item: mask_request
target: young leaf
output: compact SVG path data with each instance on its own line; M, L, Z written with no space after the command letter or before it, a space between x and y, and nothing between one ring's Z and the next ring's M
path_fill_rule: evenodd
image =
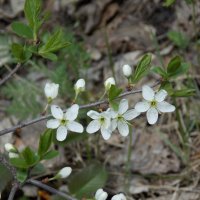
M193 96L195 93L195 89L190 89L186 88L188 89L183 89L174 91L174 94L173 92L172 96L177 97L186 97Z
M14 166L18 168L27 169L29 167L26 162L25 159L21 158L10 158L10 163Z
M22 183L26 180L27 176L28 175L26 170L17 170L17 177L18 181L20 181Z
M115 85L111 85L111 86L109 90L109 95L108 93L109 101L115 100L114 99L116 98L121 94L122 90L121 88L117 88Z
M176 71L173 72L175 73L169 74L170 79L171 78L175 78L180 75L182 74L186 74L189 69L190 65L187 63L181 63L181 66L180 64L179 69L178 67Z
M159 74L162 78L167 79L168 78L168 74L167 73L163 68L156 66L157 67L153 67L151 70L156 73Z
M21 154L23 157L26 163L29 167L32 166L33 166L39 161L39 157L38 154L37 156L35 152L28 147L26 147L21 153Z
M32 55L32 53L26 49L26 48L19 44L15 43L13 43L11 49L12 47L12 53L15 57L18 62L24 62L29 59Z
M181 65L181 60L180 56L176 56L172 58L169 63L167 67L167 73L169 74L173 74L178 70Z
M183 49L187 48L189 44L189 40L188 37L186 37L183 33L176 31L169 31L167 35L170 40L178 47L182 49Z
M53 158L59 155L59 152L55 150L51 150L49 151L45 154L42 156L41 160L48 160Z
M40 53L41 56L45 58L53 61L57 61L57 56L53 53L48 53L50 52L46 53Z
M58 50L63 48L69 45L69 43L67 42L63 42L63 32L60 30L57 31L47 39L46 43L39 49L39 54L42 55L46 54L48 58L48 54L46 53L52 53L58 51Z
M29 25L33 31L33 37L35 41L37 38L37 34L39 29L43 22L40 18L41 6L41 0L26 0L25 3L24 10L25 16L29 23Z
M53 133L52 135L52 130L50 129L46 129L46 130L40 137L39 145L38 150L38 155L42 158L48 151L52 143Z
M150 68L151 60L151 55L147 54L145 55L144 55L138 63L132 78L132 83L136 83L148 73Z
M69 187L70 192L76 196L78 198L91 198L96 190L104 186L108 176L107 172L103 166L99 164L95 163L93 164L87 165L87 167L83 169L70 178L68 187Z
M174 4L176 0L165 0L164 5L164 6L168 7Z
M32 39L33 37L33 33L31 28L25 24L20 22L13 22L11 25L12 29L17 35L28 39Z

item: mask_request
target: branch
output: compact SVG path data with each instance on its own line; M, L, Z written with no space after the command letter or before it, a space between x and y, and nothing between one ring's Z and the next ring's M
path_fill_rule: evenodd
M1 80L0 81L0 86L4 84L14 73L16 73L17 70L21 67L21 63L18 63L12 71L9 71L11 72L7 75Z
M0 131L0 136L4 135L5 134L9 133L21 128L37 123L37 122L45 120L51 117L53 115L48 115L40 117L39 117L35 119L25 122L23 122L10 128L5 129ZM101 100L103 101L99 101L92 103L84 105L82 105L81 104L80 109L90 108L93 107L98 106L105 103L109 103L109 101L107 100ZM121 98L129 95L138 93L142 92L141 88L140 90L134 90L125 92L120 95L116 98ZM160 85L160 81L158 81L151 86L152 87L156 87L159 83Z
M60 196L66 199L67 200L76 200L76 199L63 192L49 186L37 180L29 179L25 182L31 184L35 186L43 189L53 194L59 195Z

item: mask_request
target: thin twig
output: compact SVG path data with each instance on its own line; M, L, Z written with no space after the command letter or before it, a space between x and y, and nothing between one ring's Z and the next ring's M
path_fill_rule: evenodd
M12 75L16 73L19 68L21 67L21 63L18 63L12 71L1 80L0 81L0 86L4 84Z
M15 196L15 194L19 187L19 185L20 184L14 183L9 195L8 200L13 200Z
M45 116L39 117L35 119L25 122L23 122L10 128L5 129L0 131L0 136L1 136L8 133L15 131L16 129L20 129L22 128L33 124L47 119L51 117L53 115L47 115ZM93 107L98 106L105 103L109 103L109 101L107 100L101 100L103 101L99 101L92 103L84 105L82 105L81 104L80 109L90 108ZM121 98L129 95L139 93L143 91L140 89L138 90L134 90L125 92L118 96L120 97L117 98ZM161 82L159 81L158 81L151 86L151 87L155 87Z
M68 200L76 200L76 198L74 198L63 192L49 186L37 180L30 179L25 182L28 183L40 188L41 188L53 194L59 195L60 196Z

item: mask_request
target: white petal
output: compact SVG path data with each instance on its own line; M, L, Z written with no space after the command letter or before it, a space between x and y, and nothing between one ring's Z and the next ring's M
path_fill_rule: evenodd
M135 118L140 115L140 112L137 112L136 109L133 109L129 110L125 113L123 115L124 119L127 120L131 120Z
M161 89L157 94L156 92L155 99L157 102L161 102L164 101L164 100L168 94L166 90Z
M102 126L101 127L101 133L104 139L107 140L110 138L111 134L111 130L109 129L107 129Z
M68 120L72 121L76 119L78 115L79 107L77 104L73 104L69 109L68 108L65 114L65 118Z
M95 194L95 200L106 200L108 196L107 192L106 192L101 188L97 190Z
M87 114L90 118L94 119L98 119L100 115L101 114L95 111L91 110L87 112Z
M111 200L126 200L126 198L124 194L122 193L118 194L117 194L112 197Z
M127 99L123 99L120 101L118 113L121 114L125 113L128 109L128 100Z
M155 93L151 87L150 89L150 87L146 85L142 87L142 95L144 99L148 101L152 101L154 99Z
M48 119L46 126L48 127L46 128L54 129L58 128L59 124L60 126L60 121L57 119L50 119L49 121Z
M60 126L57 130L57 132L56 137L58 141L64 141L66 139L67 135L67 128L64 126Z
M158 111L154 108L150 108L147 112L146 116L147 114L147 120L149 124L155 124L157 122L158 118Z
M44 90L46 97L54 99L58 94L59 85L54 83L46 83Z
M175 106L172 105L164 101L162 102L157 103L157 109L162 112L164 113L171 112L175 111Z
M93 133L97 132L100 128L100 122L97 120L92 120L88 125L86 129L87 132L91 134L92 133Z
M66 178L71 174L72 170L72 168L70 167L65 167L61 169L58 173L58 175L62 178Z
M118 129L120 134L125 137L126 136L129 134L129 127L126 123L126 122L120 120L119 122L118 120L117 126L118 124Z
M146 101L142 101L144 102L140 102L136 103L135 108L137 112L146 112L150 107L150 103Z
M116 129L117 125L117 119L113 119L111 122L111 131L114 131Z
M53 117L57 119L62 119L63 117L63 113L62 109L58 106L56 105L52 105L51 108L51 112Z
M73 132L82 133L83 131L83 126L79 123L74 121L70 121L67 126L69 130Z
M111 125L111 119L107 117L106 118L103 114L105 113L102 113L102 114L104 118L104 123L101 125L106 129L108 129Z

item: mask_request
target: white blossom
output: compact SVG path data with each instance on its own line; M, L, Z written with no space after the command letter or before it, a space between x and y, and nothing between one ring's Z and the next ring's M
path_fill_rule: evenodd
M99 113L95 111L91 110L90 111L86 113L89 117L93 119L88 125L86 129L87 132L91 134L97 132L99 130L100 130L102 135L105 140L108 140L110 137L112 132L111 129L111 117L110 112L105 112Z
M63 168L59 171L55 177L62 178L66 178L71 174L72 170L72 168L70 167L65 167Z
M76 104L74 104L64 113L60 107L56 105L52 105L51 107L51 111L52 115L55 119L51 119L47 121L47 125L46 123L47 128L56 129L57 129L56 137L58 141L63 141L66 139L68 131L69 130L73 132L82 133L83 131L83 126L79 123L75 121L74 121L77 117L78 116L79 106Z
M19 158L19 154L17 153L11 152L10 151L8 155L10 159L11 158Z
M148 123L150 124L154 124L157 122L158 118L158 114L161 113L173 112L175 110L175 106L172 105L164 101L167 95L167 91L166 91L162 89L156 93L150 87L146 85L147 86L143 86L142 91L142 95L144 99L142 102L138 102L135 106L135 109L139 112L147 112L146 114Z
M107 192L106 192L101 188L97 190L95 194L95 200L106 200L108 196Z
M115 85L116 83L115 84L115 79L112 77L108 78L104 83L104 85L107 92L110 88L112 86L110 85Z
M126 198L124 194L122 193L120 193L115 195L110 199L113 200L126 200Z
M128 79L132 74L132 70L131 66L126 64L127 65L123 65L123 70L122 68L124 76L126 76Z
M118 111L111 110L111 114L113 119L111 123L112 131L118 128L119 132L122 136L127 136L129 134L129 130L128 121L129 121L135 118L140 115L140 112L138 112L134 109L132 109L128 110L128 100L126 99L122 99L120 102Z
M85 80L84 79L81 79L77 80L77 81L74 86L74 88L77 93L85 91Z
M59 84L51 83L46 83L44 90L45 94L49 101L51 101L56 98L58 94Z
M9 143L6 143L5 146L4 146L6 151L9 152L17 153L18 151L15 146Z

